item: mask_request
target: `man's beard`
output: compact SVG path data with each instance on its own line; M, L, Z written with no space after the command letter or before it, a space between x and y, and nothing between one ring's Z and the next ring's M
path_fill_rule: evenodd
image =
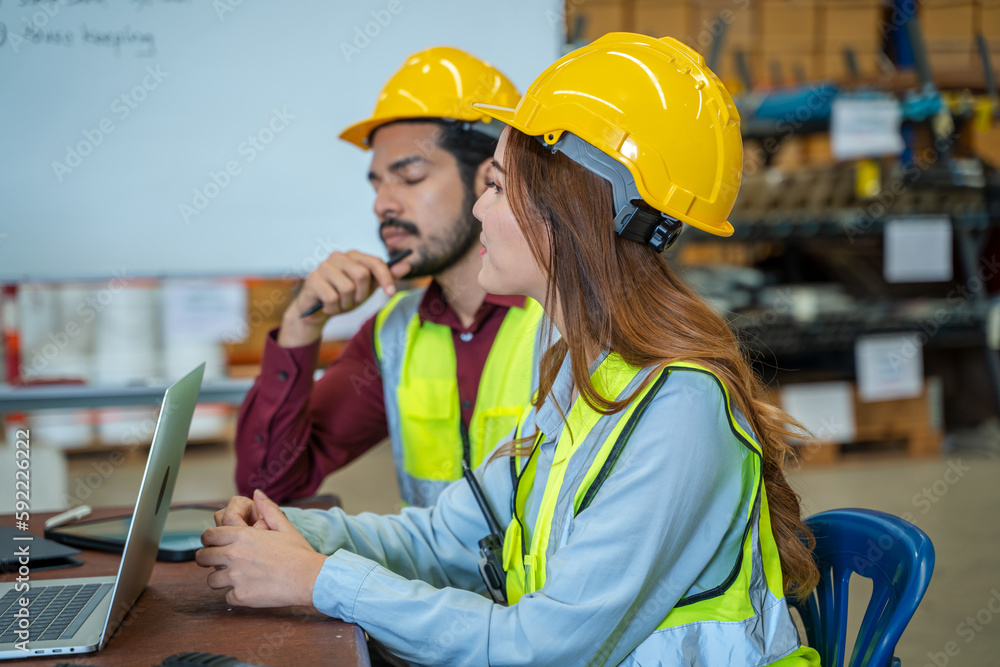
M481 223L471 214L471 205L463 207L464 213L447 228L433 236L427 237L416 253L416 257L409 260L411 269L406 278L414 278L435 275L447 269L460 259L478 242L481 231ZM419 229L409 221L391 219L383 222L380 226L380 231L389 228L398 228L421 239Z

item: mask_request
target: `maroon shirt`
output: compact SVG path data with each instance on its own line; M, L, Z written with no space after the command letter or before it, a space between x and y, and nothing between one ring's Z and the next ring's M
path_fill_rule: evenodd
M312 379L321 342L294 348L283 348L276 343L277 329L268 334L259 375L240 408L235 443L237 459L236 483L240 493L248 496L259 487L276 503L313 494L327 475L344 466L387 437L388 431L380 371L374 349L374 316L359 331L317 382ZM456 357L458 390L463 422L468 425L474 409L478 387L489 350L510 307L525 307L526 297L487 295L469 327L463 327L456 313L449 306L437 281L430 283L417 309L421 320L451 327Z

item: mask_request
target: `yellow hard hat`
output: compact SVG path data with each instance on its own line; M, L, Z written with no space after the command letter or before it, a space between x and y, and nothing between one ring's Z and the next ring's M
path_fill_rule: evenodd
M498 105L474 104L476 108L530 136L537 136L545 143L613 182L618 220L629 197L618 190L637 192L646 203L663 214L719 236L730 236L734 231L727 219L736 199L742 175L742 145L739 114L727 90L698 53L671 37L659 39L631 33L610 33L564 56L538 76L515 108L502 108ZM607 171L620 170L626 182L617 184ZM581 147L569 141L574 135L590 145Z
M369 149L368 138L375 129L387 123L399 120L425 118L457 120L470 123L472 128L498 138L503 128L502 124L494 122L489 115L472 108L472 102L483 102L502 107L513 107L518 103L519 93L511 81L495 67L461 50L450 47L435 47L413 54L385 85L379 96L372 116L348 127L340 134L341 138L363 149Z

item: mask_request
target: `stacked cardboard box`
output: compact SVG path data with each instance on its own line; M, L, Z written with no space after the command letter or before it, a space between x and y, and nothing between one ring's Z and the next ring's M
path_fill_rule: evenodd
M759 5L759 54L755 64L757 82L769 85L788 84L796 82L801 78L807 81L817 80L820 75L817 69L817 53L820 41L819 9L821 4L816 0L763 0Z
M718 39L721 32L722 48L715 66L717 73L725 82L734 84L739 77L736 62L736 53L742 53L753 76L758 56L757 47L759 41L758 0L707 0L698 4L697 27L695 48L708 58L714 39Z
M735 52L742 51L748 60L752 59L756 37L755 7L750 0L706 0L699 2L688 0L636 0L634 7L634 31L658 37L669 36L677 38L708 58L716 41L722 39L722 47L713 69L726 83L732 85L738 77L735 61Z
M609 32L633 30L633 20L632 16L634 0L566 0L565 7L565 23L568 37L576 36L578 40L584 43L588 43ZM581 19L583 23L581 35L574 34Z
M983 0L980 6L980 11L977 23L978 29L986 39L990 55L994 77L1000 76L1000 0ZM979 57L977 52L977 62Z
M735 55L742 52L755 85L771 86L828 79L841 80L850 78L846 51L852 52L860 76L869 78L878 74L886 35L892 28L892 12L882 0L566 0L565 18L570 35L580 16L586 19L580 39L588 42L610 31L629 30L657 37L673 36L708 57L715 41L721 38L723 46L714 65L715 71L735 93L741 88ZM990 38L990 48L996 55L994 68L1000 71L1000 0L921 0L920 12L925 39L934 69L976 66L974 25Z
M925 0L920 4L919 15L920 23L932 70L936 75L947 72L964 72L974 65L976 52L975 35L978 30L977 21L980 14L980 5L974 0Z
M697 48L698 39L697 12L696 4L688 0L636 0L633 15L633 31L657 37L669 36L678 39L691 46Z
M848 49L853 53L859 74L864 77L879 73L878 60L882 48L883 8L880 0L827 0L820 5L818 14L821 34L821 46L817 66L817 73L824 78L840 80L850 77L845 53Z
M819 431L812 433L815 439L795 442L796 455L800 463L806 465L833 463L841 460L846 456L876 456L880 455L918 457L934 456L940 454L944 427L942 420L943 409L939 378L926 378L920 396L871 402L861 400L856 385L849 382L851 424L836 423L837 427L853 434L846 442L842 433L833 436L822 433L824 417L820 412L790 415ZM768 401L789 410L784 393L791 388L803 388L811 385L793 383L779 388L768 387Z

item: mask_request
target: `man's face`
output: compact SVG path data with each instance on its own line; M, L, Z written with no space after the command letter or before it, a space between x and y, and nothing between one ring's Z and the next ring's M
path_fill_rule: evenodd
M413 268L408 276L413 277L436 274L452 265L478 241L481 226L471 213L473 197L462 182L458 164L454 156L438 145L437 137L441 126L429 123L396 123L377 129L372 138L373 156L368 178L376 193L374 209L380 223L380 235L391 257L405 249L413 249L413 254L408 260Z

